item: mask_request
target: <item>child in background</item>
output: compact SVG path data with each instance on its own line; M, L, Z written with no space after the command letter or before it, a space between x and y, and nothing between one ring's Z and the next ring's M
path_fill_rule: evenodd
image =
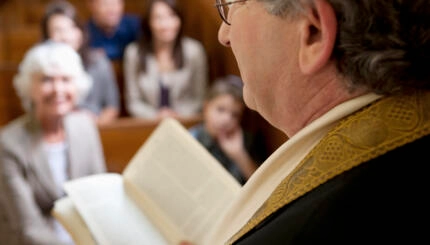
M230 75L216 80L210 88L205 99L203 107L203 122L189 129L190 133L237 179L239 183L244 184L265 158L265 147L257 144L263 142L260 140L256 140L255 136L249 132L245 132L241 125L242 117L245 107L242 94L242 81L238 76Z

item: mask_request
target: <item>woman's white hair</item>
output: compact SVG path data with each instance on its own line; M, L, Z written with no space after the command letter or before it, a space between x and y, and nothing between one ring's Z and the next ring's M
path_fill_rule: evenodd
M48 74L55 69L71 75L77 87L77 99L76 104L78 104L87 96L88 92L92 85L92 80L85 70L81 58L77 52L69 45L62 43L50 41L47 41L37 44L28 50L19 66L18 71L13 80L13 84L25 111L30 111L32 106L30 91L32 85L33 79L32 77L34 73L43 73Z

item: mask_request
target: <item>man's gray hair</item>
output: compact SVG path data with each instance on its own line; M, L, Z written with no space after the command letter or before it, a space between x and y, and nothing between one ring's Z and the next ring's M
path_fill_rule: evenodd
M351 88L364 87L371 91L381 94L391 94L407 90L421 88L430 89L430 74L428 66L430 62L430 23L428 19L430 15L430 0L326 0L332 7L337 19L337 34L334 49L332 53L332 60L336 62L339 74L346 78L347 86ZM291 18L304 13L305 6L315 9L314 0L257 0L264 3L269 13L277 16Z
M277 16L287 16L291 17L304 11L303 5L312 5L313 1L314 0L259 0L260 2L264 2L269 13L270 13Z

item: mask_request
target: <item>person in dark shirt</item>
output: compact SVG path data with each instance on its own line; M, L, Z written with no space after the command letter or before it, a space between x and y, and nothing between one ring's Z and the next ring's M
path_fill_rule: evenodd
M115 60L122 59L124 50L127 45L138 38L140 30L140 17L136 15L124 13L124 0L88 0L89 9L91 15L87 25L90 47L99 48L105 51L110 60Z
M234 176L240 184L244 184L266 157L265 152L265 146L256 144L264 141L256 139L258 134L252 133L243 129L241 125L242 117L245 107L242 95L242 81L239 76L229 75L215 80L213 85L210 88L205 99L203 107L203 122L189 129L190 133Z

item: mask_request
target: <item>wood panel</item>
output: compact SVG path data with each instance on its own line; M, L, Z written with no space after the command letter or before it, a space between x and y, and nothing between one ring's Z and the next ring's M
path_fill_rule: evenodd
M39 28L25 27L20 27L18 28L5 30L4 36L5 34L4 43L6 46L4 50L5 54L4 55L6 60L5 64L9 66L16 66L20 63L28 49L41 40L41 36Z
M17 96L13 87L12 81L14 76L16 72L16 66L9 67L11 66L0 66L0 127L4 125L15 118L23 114L23 109L22 109L20 101Z
M5 65L6 61L6 54L5 56L6 50L6 46L5 39L6 35L5 35L3 30L0 25L0 66L1 66ZM1 17L0 15L0 23L2 22Z
M234 74L239 75L237 64L230 48L225 47L220 44L218 40L218 30L221 23L221 19L214 5L214 1L190 0L182 1L185 18L184 22L184 33L189 36L201 41L208 55L210 77L211 81L218 77L230 74Z

